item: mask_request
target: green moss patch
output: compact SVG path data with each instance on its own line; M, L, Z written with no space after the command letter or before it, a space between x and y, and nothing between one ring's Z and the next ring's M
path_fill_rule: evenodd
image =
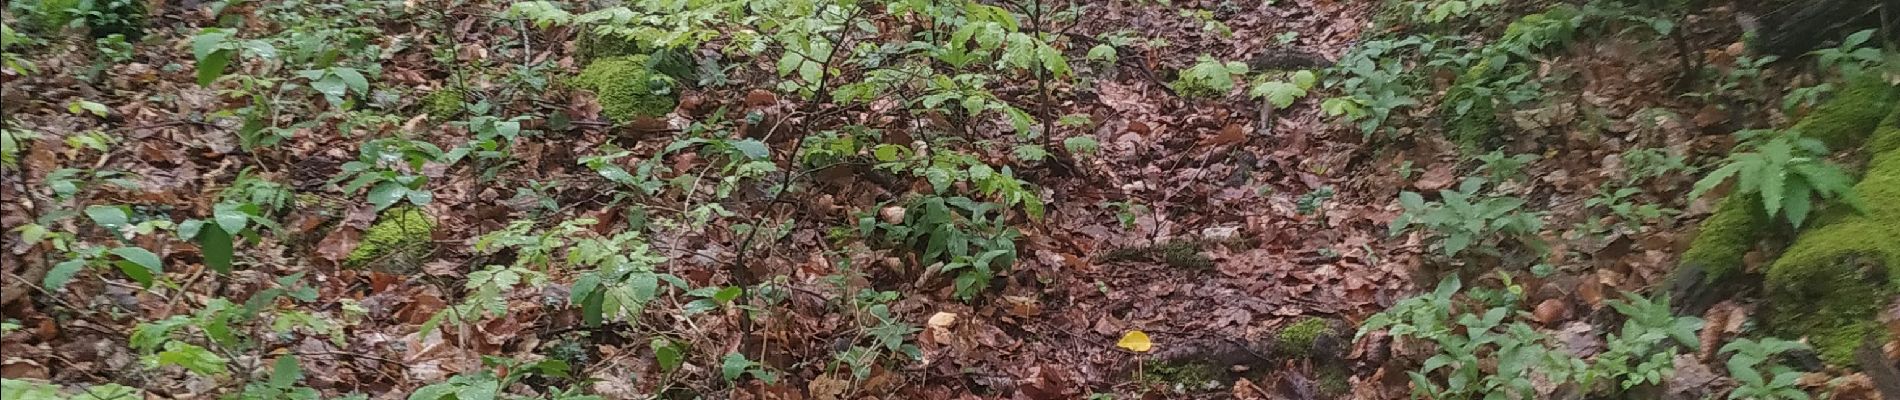
M644 118L660 117L672 111L677 105L674 80L663 74L656 73L649 68L647 56L636 55L595 60L569 82L576 87L594 92L602 108L603 114L617 122L625 123Z
M1152 386L1167 386L1183 391L1202 391L1217 386L1227 378L1223 369L1214 365L1202 362L1152 362L1142 365L1139 381Z
M344 262L347 267L368 267L395 272L413 271L424 259L432 248L433 234L437 224L433 218L419 209L412 207L399 207L384 211Z
M1876 77L1871 76L1847 82L1834 96L1798 122L1793 128L1805 137L1821 140L1832 149L1842 149L1858 146L1890 112L1895 102L1896 94L1895 87Z
M1769 323L1779 333L1807 338L1827 362L1840 365L1853 365L1853 351L1866 336L1884 334L1876 317L1900 285L1900 240L1900 151L1888 151L1875 156L1863 178L1854 188L1865 204L1861 214L1845 214L1808 230L1769 268L1764 284L1770 307Z
M458 88L442 88L429 93L423 100L424 111L435 121L442 122L449 121L464 112L467 101L465 91Z
M1873 154L1885 153L1900 149L1900 104L1896 104L1886 118L1876 127L1866 148L1868 153Z
M1281 329L1276 336L1276 348L1281 352L1288 355L1305 357L1312 354L1315 343L1322 335L1329 334L1331 330L1329 325L1325 319L1317 317L1306 317L1294 323Z
M1760 199L1756 195L1729 195L1718 207L1715 212L1700 225L1700 230L1691 246L1681 258L1681 264L1697 266L1704 272L1702 284L1714 284L1736 276L1742 270L1744 255L1762 239L1771 222L1765 212L1759 207Z

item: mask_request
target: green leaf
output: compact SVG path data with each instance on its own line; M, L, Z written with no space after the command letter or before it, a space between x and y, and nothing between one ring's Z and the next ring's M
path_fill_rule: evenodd
M684 355L681 348L670 340L663 338L655 338L650 343L650 347L654 352L657 363L661 366L663 371L669 372L674 371L683 365Z
M233 236L218 226L212 226L207 229L201 230L198 239L206 266L219 273L228 275L232 270L234 251Z
M369 191L368 198L371 204L379 211L388 208L406 196L409 189L402 184L392 181L386 181L378 184Z
M160 366L175 365L180 366L200 375L208 376L221 374L226 371L226 360L205 348L185 342L173 340L165 342L165 350L156 355L156 363Z
M68 106L69 112L73 114L79 114L86 112L102 118L109 116L109 108L103 104L82 99L71 102Z
M367 79L357 70L353 68L332 68L330 72L339 78L351 90L359 94L365 94L369 91Z
M94 223L113 231L117 231L125 227L130 225L129 207L120 205L119 206L103 205L94 205L86 208L85 213Z
M747 157L755 160L768 158L770 155L770 149L761 141L754 139L745 139L731 142L731 145L742 154Z
M1047 150L1040 145L1026 144L1015 148L1013 152L1014 156L1019 160L1031 162L1038 162L1044 160L1048 155Z
M342 78L335 75L327 75L319 79L315 79L308 85L324 95L328 101L334 105L342 102L347 93L347 87Z
M494 400L499 393L500 388L499 386L500 382L493 379L481 379L460 388L455 394L456 400Z
M735 381L751 368L756 365L756 362L746 359L744 355L735 352L729 353L723 358L721 365L721 370L724 380L730 382Z
M1065 148L1072 154L1092 154L1099 151L1099 142L1091 136L1075 136L1064 139L1063 144Z
M1301 70L1293 73L1291 78L1294 85L1295 85L1302 90L1309 90L1315 86L1317 82L1317 76L1312 70Z
M1702 195L1718 186L1736 173L1740 169L1740 165L1735 163L1731 163L1723 166L1712 172L1696 183L1689 195L1690 199L1698 198Z
M251 215L243 210L239 204L223 203L214 206L214 222L228 234L236 234L243 231L246 227L250 219Z
M233 52L227 49L222 50L217 50L204 57L199 57L196 67L196 71L197 83L201 86L209 86L223 75L224 71L229 63Z
M269 383L271 387L280 388L289 388L295 386L297 382L301 381L303 377L303 373L295 356L288 353L277 358L274 364Z
M721 304L726 304L731 302L744 292L743 288L736 286L728 286L720 290L712 295L712 299Z
M1250 91L1250 95L1257 97L1264 97L1277 108L1284 108L1289 106L1300 98L1306 95L1306 91L1292 83L1276 81L1259 83Z
M1450 256L1454 256L1470 245L1473 241L1473 237L1466 233L1460 232L1447 235L1442 243L1446 255Z
M1761 176L1762 180L1759 188L1767 215L1771 217L1779 215L1784 197L1786 194L1784 185L1786 176L1785 171L1770 171Z
M146 249L135 247L119 247L109 250L110 253L121 258L120 262L116 263L122 271L145 286L150 287L153 281L153 277L162 273L162 262L159 256Z
M1085 57L1092 60L1098 60L1113 61L1117 59L1117 52L1115 48L1108 44L1104 43L1092 47L1087 53Z
M56 292L60 290L80 271L86 266L86 260L80 259L74 259L59 263L50 268L43 279L42 284L42 288L50 292Z
M416 389L408 398L408 400L440 400L446 397L452 396L456 390L455 386L449 383L438 383Z

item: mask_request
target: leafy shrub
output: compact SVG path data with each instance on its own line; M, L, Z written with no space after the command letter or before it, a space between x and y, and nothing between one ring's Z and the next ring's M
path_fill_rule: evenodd
M901 223L881 222L877 216L867 215L860 218L859 234L870 239L880 230L887 242L900 244L917 253L921 261L927 264L940 263L937 272L955 275L955 294L968 301L987 289L992 277L1012 266L1017 258L1015 240L1020 234L1004 222L996 204L980 202L963 197L926 196L912 201L903 213Z
M1453 257L1476 244L1483 253L1498 254L1495 242L1508 240L1527 245L1536 245L1536 234L1542 226L1541 213L1519 210L1526 203L1522 198L1485 195L1480 192L1486 182L1483 178L1466 178L1456 191L1448 189L1438 191L1441 201L1428 202L1417 192L1402 192L1399 199L1406 212L1391 222L1390 232L1395 235L1413 228L1420 228L1436 240L1432 245Z
M1721 166L1696 183L1689 197L1696 198L1732 178L1738 182L1734 193L1744 195L1759 195L1766 213L1770 218L1780 216L1785 210L1787 221L1799 228L1815 207L1813 199L1839 201L1858 208L1858 201L1853 192L1853 178L1840 168L1825 160L1827 148L1820 140L1800 137L1792 131L1746 131L1738 134L1751 139L1737 148L1749 148L1753 150L1732 153Z
M1455 276L1447 278L1431 293L1402 300L1390 308L1367 319L1358 335L1384 329L1396 339L1421 341L1431 344L1437 351L1416 370L1408 372L1415 394L1438 398L1539 398L1536 381L1548 387L1572 386L1584 393L1618 393L1640 385L1659 385L1674 371L1673 360L1678 353L1695 349L1702 321L1693 317L1674 317L1666 301L1653 301L1635 294L1625 294L1625 300L1608 303L1627 319L1619 332L1604 337L1608 350L1586 360L1569 353L1564 345L1522 321L1528 314L1514 308L1515 301L1478 307L1458 300L1456 296L1464 288ZM1479 292L1475 288L1469 294L1474 300ZM1603 386L1616 381L1616 387ZM1520 286L1506 289L1520 291Z
M1176 80L1169 84L1171 88L1184 97L1219 97L1228 93L1237 85L1234 76L1248 74L1249 67L1244 63L1236 61L1223 62L1203 54L1197 60L1196 64L1187 69L1180 71Z
M1802 374L1784 365L1773 362L1777 355L1791 351L1808 349L1804 343L1771 338L1756 340L1742 337L1724 346L1718 351L1725 354L1732 353L1726 363L1727 371L1740 385L1729 394L1728 399L1805 400L1810 397L1795 385Z
M9 3L8 7L13 9L36 29L47 32L53 32L69 27L86 29L93 38L103 38L113 35L121 35L132 42L142 38L144 31L143 25L147 17L146 2L138 0L24 0Z

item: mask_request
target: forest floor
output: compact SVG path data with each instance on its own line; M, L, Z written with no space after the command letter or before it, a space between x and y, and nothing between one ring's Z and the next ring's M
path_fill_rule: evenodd
M1405 398L1422 350L1355 328L1371 316L1454 275L1508 290L1522 317L1576 352L1601 352L1621 291L1657 294L1713 203L1687 196L1704 165L1727 155L1738 129L1789 125L1781 107L1745 108L1715 92L1804 86L1820 79L1798 69L1747 65L1733 9L1717 5L1673 16L1678 36L1605 33L1579 38L1528 63L1541 100L1501 113L1499 153L1474 155L1447 137L1442 104L1400 107L1376 135L1321 109L1340 77L1281 108L1246 95L1254 79L1211 97L1182 94L1171 82L1206 59L1243 62L1253 73L1334 69L1369 42L1399 37L1406 11L1377 2L1333 0L1101 2L1083 10L1060 35L1076 77L1045 94L1033 75L997 73L994 96L1046 120L1081 114L1088 123L1042 126L1044 157L977 145L965 151L1031 185L1047 211L1038 219L1001 207L1015 237L1013 265L988 276L988 290L968 300L957 289L964 283L911 252L858 235L861 225L905 220L903 202L933 193L932 179L865 167L803 168L805 137L866 126L888 144L1010 141L1007 119L892 110L888 103L821 102L785 90L772 61L701 49L689 55L728 63L717 82L683 86L678 106L653 127L614 123L594 96L562 82L586 66L578 29L507 18L507 2L338 0L301 3L154 1L141 37L118 50L70 30L6 48L32 69L4 71L8 164L0 178L4 312L0 376L72 385L114 383L143 390L147 398L209 398L251 392L281 371L272 361L294 356L301 378L290 383L335 397L407 398L420 388L488 372L500 377L558 359L563 367L502 385L508 396L558 398L563 386L606 398L840 399L845 398ZM1464 176L1488 176L1494 190L1541 212L1540 256L1505 245L1493 255L1452 261L1429 233L1391 230L1401 193L1457 189ZM583 275L573 255L533 245L621 234L640 234L601 253L664 256L652 269L679 279L628 317L595 325L570 295ZM391 202L413 202L435 222L421 250L362 261L352 253L381 240L373 227L390 218L376 190L348 187L366 164L391 164L388 177L424 178ZM1734 387L1707 339L1695 353L1678 355L1658 398L1704 398ZM276 204L235 218L248 222L230 272L216 271L203 239L173 232L193 220L227 223L225 203ZM258 57L250 42L230 41L231 73L201 86L204 27L274 44L275 57ZM443 153L484 139L479 114L523 119L498 157L443 162ZM1709 309L1704 338L1734 337L1748 329L1753 302L1738 294ZM1841 398L1873 397L1866 375L1817 367L1801 387ZM1451 29L1469 37L1496 37L1511 20L1547 5L1506 2ZM711 143L763 143L771 173L746 175ZM1084 62L1082 54L1120 34L1134 38L1112 62ZM125 246L149 249L164 266L142 283ZM1446 68L1416 81L1428 98L1442 96L1459 77ZM460 87L469 103L431 117L431 93ZM1665 153L1676 165L1635 172L1627 156ZM1669 210L1640 218L1608 213L1613 202ZM1086 154L1057 148L1069 138L1090 138L1100 149ZM915 21L879 14L857 22L889 29ZM5 22L24 27L28 9L12 7ZM583 217L597 222L561 232L554 227ZM482 286L504 272L523 283ZM653 186L638 195L618 175ZM1611 186L1635 190L1598 203ZM1314 323L1326 328L1291 343ZM359 89L346 74L371 77ZM844 81L869 79L845 69ZM84 259L81 273L61 267Z

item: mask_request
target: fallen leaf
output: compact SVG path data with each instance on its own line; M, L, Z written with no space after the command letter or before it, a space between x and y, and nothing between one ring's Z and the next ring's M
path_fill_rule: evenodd
M1547 324L1568 319L1570 314L1570 307L1568 303L1559 299L1552 298L1545 300L1536 306L1533 316L1536 321L1543 324Z
M1414 187L1420 190L1430 191L1442 189L1449 187L1457 178L1453 163L1437 163L1428 168L1414 183Z
M836 400L841 398L847 390L850 383L840 379L834 378L829 375L821 375L808 383L807 388L809 394L816 400Z
M927 321L928 326L935 328L948 328L955 324L958 314L946 312L937 312L930 317Z
M1228 124L1215 136L1202 140L1199 147L1210 147L1223 146L1242 143L1246 141L1246 136L1245 131L1239 124Z
M1149 337L1145 332L1138 330L1132 330L1125 333L1121 339L1117 342L1117 347L1137 352L1144 353L1150 351L1153 345Z

